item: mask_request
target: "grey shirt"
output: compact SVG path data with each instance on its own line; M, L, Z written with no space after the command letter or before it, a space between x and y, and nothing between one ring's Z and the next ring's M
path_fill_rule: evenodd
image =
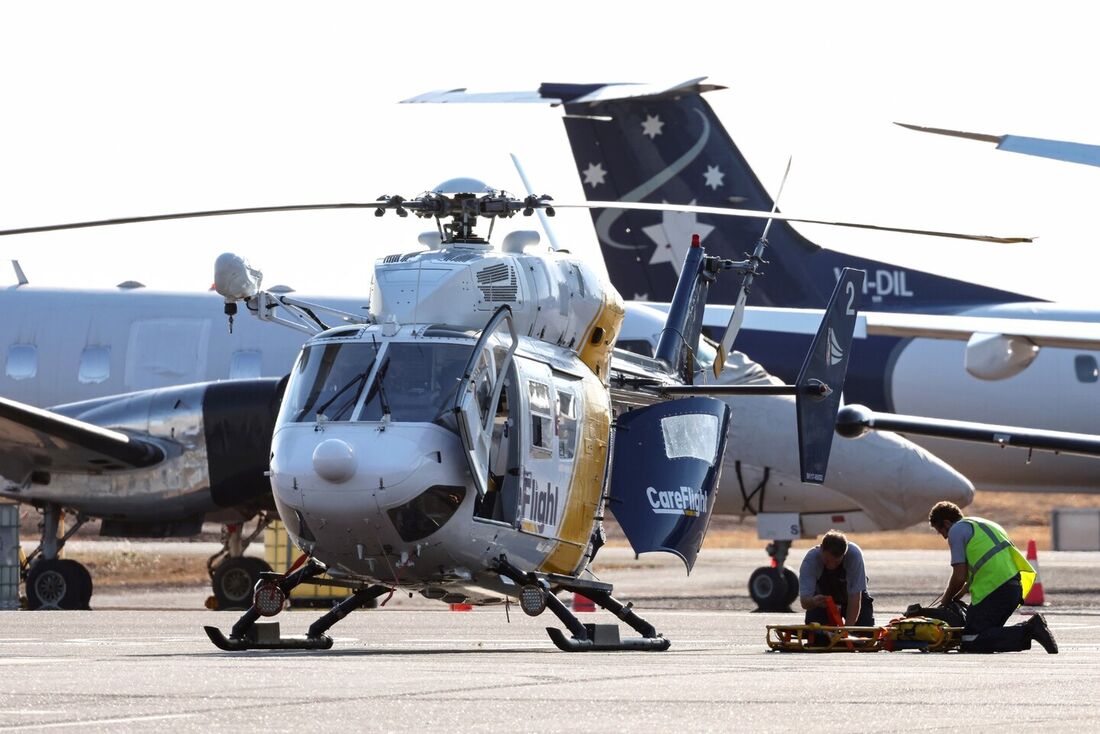
M950 564L955 565L967 562L966 555L966 549L967 545L974 535L974 527L970 522L959 521L954 523L949 530L947 538L949 545L951 557Z
M809 597L821 593L818 587L818 582L825 569L820 546L815 546L808 551L801 564L799 574L799 597ZM842 561L842 566L845 571L848 595L856 594L867 590L867 582L863 554L858 545L849 541L845 555Z

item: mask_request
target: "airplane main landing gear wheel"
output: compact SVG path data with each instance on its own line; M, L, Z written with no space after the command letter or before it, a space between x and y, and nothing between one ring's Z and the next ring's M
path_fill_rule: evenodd
M217 610L244 610L252 607L253 591L261 573L272 571L271 567L259 558L241 556L225 558L215 569L213 577L213 592L217 602Z
M788 606L792 604L799 598L799 582L797 574L789 568L784 567L783 572L783 576L786 582L787 588L787 593L785 598L785 602Z
M766 612L790 612L788 597L789 593L788 580L784 569L769 567L762 567L755 570L749 580L749 592L759 611ZM797 578L795 578L794 591L797 596Z
M33 610L40 609L85 610L89 608L89 602L92 592L92 583L90 575L83 565L72 559L41 559L30 569L26 581L26 588L28 607Z

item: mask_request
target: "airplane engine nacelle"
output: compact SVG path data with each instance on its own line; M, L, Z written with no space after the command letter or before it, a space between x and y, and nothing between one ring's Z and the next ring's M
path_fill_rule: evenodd
M88 474L55 474L44 491L71 495L62 503L85 510L88 514L133 523L169 523L240 505L272 507L270 482L264 474L268 470L272 435L286 381L272 378L204 383L152 390L60 406L53 411L75 419L157 442L164 450L166 459L150 467L120 471L108 465L89 467Z
M1001 334L975 333L970 338L967 344L965 354L965 367L967 372L976 378L991 381L1009 378L1021 372L1029 366L1037 356L1040 348L1025 337Z

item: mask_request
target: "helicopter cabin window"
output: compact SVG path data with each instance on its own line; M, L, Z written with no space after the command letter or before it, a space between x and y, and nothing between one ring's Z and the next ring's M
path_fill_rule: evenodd
M106 381L110 375L110 348L106 346L88 346L83 350L79 364L78 381L85 384L94 384Z
M558 400L559 443L558 444L559 458L565 460L572 460L575 454L577 435L577 411L575 394L566 390L558 390L557 394Z
M1079 382L1086 383L1096 383L1100 377L1100 370L1096 359L1090 355L1076 355L1074 362L1076 375Z
M239 350L233 353L229 370L229 379L238 379L259 378L262 373L262 352L255 350Z
M365 405L359 421L380 421L388 413L390 420L404 422L432 422L449 419L459 385L472 351L472 345L422 342L391 342L385 352L375 378L369 386ZM483 417L488 409L491 387L478 383L478 407Z
M551 452L553 433L554 429L550 398L550 390L548 385L531 380L528 384L529 406L531 418L531 447L533 451Z
M687 457L700 459L713 466L717 457L719 438L719 428L718 417L710 414L685 414L665 417L661 419L661 424L666 456L670 459Z
M292 372L284 400L281 417L290 422L306 422L318 420L318 415L329 421L348 421L364 389L376 357L378 347L373 343L353 342L316 343L304 347Z
M615 344L616 347L645 357L654 357L654 351L652 344L648 340L642 339L619 339Z
M14 344L9 347L6 365L6 375L13 380L33 379L37 373L37 349L35 345L25 344Z

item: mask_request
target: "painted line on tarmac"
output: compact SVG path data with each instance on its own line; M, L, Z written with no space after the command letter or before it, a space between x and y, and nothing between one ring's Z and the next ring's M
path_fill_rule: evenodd
M41 729L47 729L88 725L125 724L186 718L197 716L193 713L181 713L177 714L170 714L139 716L105 719L90 719L8 726L0 726L0 731L21 731Z

